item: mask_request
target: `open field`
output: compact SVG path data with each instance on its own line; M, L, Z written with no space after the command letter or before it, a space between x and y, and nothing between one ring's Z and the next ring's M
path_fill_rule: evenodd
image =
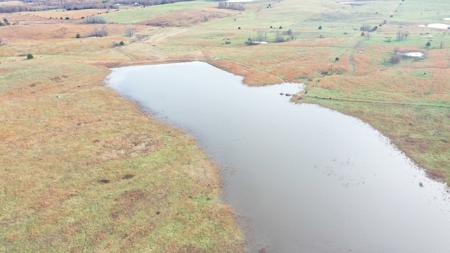
M118 23L135 23L149 19L164 15L178 11L202 8L211 4L205 1L196 1L194 2L180 2L172 4L158 5L152 6L148 6L144 8L140 7L122 10L100 15L104 17L107 22Z
M234 213L220 201L220 182L217 169L191 139L182 132L152 119L103 84L110 67L183 61L204 61L244 77L244 83L251 85L262 85L286 82L306 82L306 91L291 98L293 102L318 104L360 118L390 137L393 143L437 179L450 181L450 31L420 27L424 24L450 23L446 0L421 1L417 0L398 1L388 0L361 6L342 5L331 0L245 2L245 11L216 9L217 3L206 1L186 2L108 12L104 10L56 11L2 14L14 25L0 27L0 162L0 251L87 252L243 252L243 235L234 220ZM109 33L108 37L88 38L93 29L104 25L86 24L81 18L98 13L106 19ZM397 47L399 51L424 52L427 56L423 59L404 58L397 65L389 62ZM262 31L266 45L248 46L243 42L258 36L257 31ZM274 43L278 32L284 32L285 37L290 29L295 39L281 43ZM379 26L368 38L361 36L361 25ZM131 26L137 34L131 37L125 35L126 26ZM397 40L398 31L409 33L406 39ZM26 54L33 54L34 59L26 60ZM112 47L122 40L125 46Z

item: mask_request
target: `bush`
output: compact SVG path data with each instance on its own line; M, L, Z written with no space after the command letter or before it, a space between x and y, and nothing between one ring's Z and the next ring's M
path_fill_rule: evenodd
M80 34L78 32L76 35L76 38L81 38Z
M124 45L124 42L122 41L120 41L119 45L122 46Z
M392 64L397 64L401 62L402 58L402 56L398 55L393 55L392 57L391 55L390 62Z
M428 42L426 43L426 47L428 47L432 45L430 44L432 43Z
M28 54L27 57L28 61L29 60L34 58L32 54Z
M66 16L65 20L69 20L71 18L67 17Z
M339 57L337 57L336 56L335 61L339 61Z

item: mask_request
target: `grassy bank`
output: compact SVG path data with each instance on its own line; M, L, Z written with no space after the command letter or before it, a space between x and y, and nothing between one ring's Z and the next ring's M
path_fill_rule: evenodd
M46 40L8 37L6 45L1 46L0 83L0 189L0 252L218 252L242 252L242 233L235 223L233 211L220 201L220 181L217 168L196 145L194 140L178 130L154 120L142 113L136 105L122 98L115 92L105 86L104 80L110 71L97 62L131 63L130 56L119 50L110 50L109 42L116 39L127 40L120 34L112 35L108 38L96 40L86 50L78 48L89 42L70 39L52 38L52 29L47 29ZM25 56L16 56L25 48L33 52L35 58L27 61ZM39 20L27 20L36 26L45 27ZM74 49L55 53L57 48ZM91 51L96 51L100 56L92 56ZM19 27L26 34L28 27ZM68 26L75 31L79 26Z

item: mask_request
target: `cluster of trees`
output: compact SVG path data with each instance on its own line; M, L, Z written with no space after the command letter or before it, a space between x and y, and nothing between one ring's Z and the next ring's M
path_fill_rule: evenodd
M106 9L115 8L117 7L110 2L107 3L91 1L82 1L78 2L70 1L72 2L56 1L46 1L43 6L42 3L35 3L22 5L12 6L7 5L5 6L0 6L0 13L24 12L25 11L41 11L51 9L81 10L82 9ZM128 4L132 4L137 3L146 6L166 4L178 2L189 1L191 0L118 0L113 3Z
M86 23L91 24L103 24L105 23L105 19L103 17L99 16L89 16L84 19L85 24Z
M290 29L287 31L281 31L277 30L275 33L275 42L284 42L297 39L296 38L296 34ZM249 37L248 39L248 43L246 44L252 44L249 42L256 41L260 42L268 40L267 39L267 32L265 31L258 30L255 37Z
M59 8L68 10L72 10L91 9L109 9L111 6L108 4L101 3L97 2L90 2L86 1L84 2L69 2L59 5Z
M29 6L25 5L11 6L6 5L4 6L0 6L0 13L6 13L17 12L30 11L33 9Z
M371 27L373 26L369 25L362 25L360 28L361 31L372 32L376 31L378 28L378 26Z
M91 37L104 37L108 36L108 31L106 26L102 26L99 30L99 28L95 28L89 35Z
M397 40L402 40L407 39L407 38L409 35L409 31L398 31L396 35L397 35Z
M296 36L294 32L290 29L289 30L284 32L278 31L276 33L276 37L275 41L278 42L284 42L297 39L296 38ZM280 28L281 30L281 27Z
M245 10L244 5L240 3L226 2L222 1L218 3L218 8L221 9L227 9L238 10L242 11Z
M121 41L118 43L114 42L112 43L112 47L124 46L126 44L122 41Z
M128 4L130 5L136 3L137 3L144 6L159 5L164 4L168 4L172 3L189 1L191 0L118 0L114 2L117 3L124 4Z
M4 21L3 19L4 23L0 21L0 26L3 26L10 25L9 21L5 18L4 17Z

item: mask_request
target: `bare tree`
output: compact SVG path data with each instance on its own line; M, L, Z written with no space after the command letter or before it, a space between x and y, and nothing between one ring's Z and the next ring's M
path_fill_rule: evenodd
M404 31L403 34L404 38L407 39L409 35L409 31Z
M442 40L440 43L440 49L443 49L444 47L444 43ZM1 44L1 43L0 42L0 44Z
M401 31L398 31L396 35L397 35L397 40L402 40L402 35Z
M276 31L276 42L284 42L286 41L284 35L283 37L283 33L279 31Z
M108 36L108 31L106 26L102 26L100 29L96 28L88 35L90 36L100 37L104 37Z
M134 31L132 27L131 26L127 26L125 29L125 33L127 36L132 37L134 35Z

